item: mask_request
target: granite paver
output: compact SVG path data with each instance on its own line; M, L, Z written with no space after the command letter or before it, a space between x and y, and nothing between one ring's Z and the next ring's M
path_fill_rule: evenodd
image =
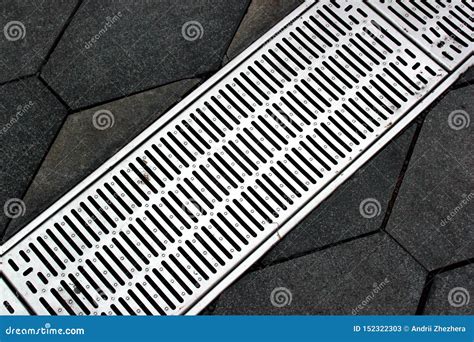
M457 268L434 276L433 282L423 314L432 315L474 315L474 287L474 263L466 266Z
M0 86L0 204L3 209L0 213L0 237L3 233L10 217L28 213L28 208L22 209L20 213L8 210L7 201L22 197L32 179L42 160L67 115L66 109L60 103L37 78L29 78ZM12 206L10 210L14 210L16 206Z
M474 256L474 156L470 148L474 140L473 127L469 122L472 116L474 86L469 86L451 92L427 114L390 219L386 230L428 269L432 270L470 258Z
M182 79L189 78L215 71L221 66L223 56L248 6L248 0L232 0L226 1L212 0L180 1L167 0L163 1L85 1L78 10L41 74L45 79L73 109L83 108L98 103L115 99Z
M79 0L67 0L55 1L33 0L26 1L10 0L2 0L0 8L0 83L20 77L33 74L37 72L40 66L44 61L67 20L72 13Z

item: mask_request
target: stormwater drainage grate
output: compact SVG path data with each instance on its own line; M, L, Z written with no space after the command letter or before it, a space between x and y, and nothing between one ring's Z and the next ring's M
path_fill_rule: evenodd
M446 67L451 69L455 67L472 53L472 45L474 41L474 24L473 20L474 8L472 1L464 0L420 1L408 1L372 1L369 3L379 10L379 13L386 15L388 19L393 21L396 25L414 39L434 58Z
M142 134L93 174L26 227L2 247L2 271L7 282L0 282L3 303L2 313L102 315L169 315L197 313L356 170L379 150L448 87L471 62L472 43L451 60L443 58L445 50L431 50L432 46L415 35L409 39L403 33L415 10L409 11L398 2L388 11L389 2L379 4L348 1L321 1L305 3ZM471 18L461 16L473 9L462 0L456 13L467 24L455 30L472 36ZM449 18L454 1L437 1L437 16ZM442 26L426 19L415 26L421 31ZM457 40L445 30L436 30L445 41Z

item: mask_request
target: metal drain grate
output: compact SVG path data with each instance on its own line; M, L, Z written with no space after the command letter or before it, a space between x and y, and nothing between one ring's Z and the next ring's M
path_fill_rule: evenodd
M420 45L448 69L452 70L463 60L472 53L474 38L474 7L472 1L464 0L411 1L404 0L400 1L386 0L380 0L378 1L370 1L369 4L373 6L392 20L404 31L410 36L414 38Z
M37 314L85 314L89 315L136 314L172 315L197 312L286 232L294 226L305 212L316 205L413 118L419 109L429 104L429 96L447 74L444 69L365 4L340 1L321 1L316 4L306 3L190 96L31 224L4 246L3 273L30 308Z

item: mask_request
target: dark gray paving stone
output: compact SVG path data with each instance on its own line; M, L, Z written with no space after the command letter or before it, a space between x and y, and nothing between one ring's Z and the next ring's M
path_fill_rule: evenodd
M197 79L180 81L123 99L70 115L64 125L27 192L23 199L28 209L26 215L13 221L8 228L4 241L10 237L29 221L35 217L64 193L82 180L165 112L171 106L180 100L182 96L199 83ZM97 129L94 124L94 116L99 110L107 110L110 114L100 114L104 120L104 125L98 127L107 129ZM107 122L107 117L111 119Z
M247 274L222 293L218 301L214 314L349 314L369 315L376 314L414 314L416 310L425 280L426 272L397 244L386 233L378 233L374 235L359 239L302 257L268 267L262 270Z
M471 66L457 81L454 85L454 87L464 85L470 85L474 84L474 67Z
M431 315L474 315L474 298L470 298L474 295L474 264L470 264L435 276L425 308L424 314Z
M294 9L304 2L303 0L252 0L248 9L226 53L226 61L235 57L257 39L269 30Z
M466 123L472 119L473 97L474 86L469 86L451 92L427 115L391 216L386 229L423 264L427 269L431 270L464 260L474 256L474 158L471 147L474 139L472 122L468 127ZM450 128L450 122L453 122L452 126L459 129Z
M44 69L43 75L46 80L65 100L73 109L82 108L96 103L110 100L186 78L217 70L220 66L227 47L235 32L248 5L248 0L231 0L227 1L213 0L179 1L170 0L160 1L127 1L86 1L82 4Z
M3 0L0 5L0 52L0 82L11 80L22 76L34 74L38 70L48 53L66 21L72 12L78 0L45 1L41 0L22 1L16 0Z
M21 198L48 149L61 126L64 119L67 115L66 110L41 82L35 78L29 78L0 86L0 204L1 208L0 217L0 236L4 234L5 226L9 219L6 215L10 212L4 210L5 203L11 198Z
M396 183L401 170L414 134L415 126L412 126L389 144L373 159L336 190L332 195L313 211L277 245L264 256L260 263L266 265L280 259L285 259L299 254L308 252L336 242L354 237L380 229L384 217ZM370 208L371 203L379 208L374 214L361 210L361 203L368 203L363 208Z

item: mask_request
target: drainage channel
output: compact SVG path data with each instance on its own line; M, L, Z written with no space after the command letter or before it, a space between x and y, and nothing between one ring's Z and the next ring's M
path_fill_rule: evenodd
M7 281L0 281L2 297L1 314L102 315L163 315L196 314L346 179L368 160L442 93L472 61L472 7L465 1L437 1L435 5L394 2L319 1L305 3L149 128L89 177L32 222L2 247L2 275ZM432 32L432 28L441 36L431 42L420 33L412 35L410 30ZM461 51L457 54L448 49L451 44ZM433 48L444 41L445 47Z

